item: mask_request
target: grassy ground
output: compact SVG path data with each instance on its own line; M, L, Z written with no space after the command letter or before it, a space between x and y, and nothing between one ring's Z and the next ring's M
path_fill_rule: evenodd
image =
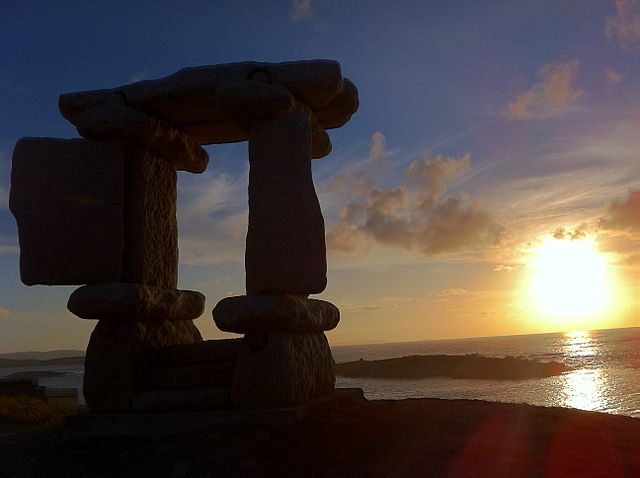
M54 425L61 424L64 418L65 413L49 405L44 402L33 398L21 396L0 396L0 424L23 424L46 425Z

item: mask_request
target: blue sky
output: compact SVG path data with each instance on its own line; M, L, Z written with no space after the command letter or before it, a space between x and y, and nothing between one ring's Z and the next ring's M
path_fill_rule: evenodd
M637 302L640 217L640 156L640 28L640 5L636 0L602 1L457 2L381 1L165 2L161 1L59 2L3 0L0 13L0 352L30 349L85 348L93 324L75 318L64 308L72 287L25 287L19 281L17 229L8 207L12 150L21 136L77 137L77 131L57 111L59 93L112 87L144 79L160 78L183 67L248 60L271 61L323 58L339 60L344 74L359 87L360 109L344 127L330 131L334 152L314 163L314 178L326 221L329 247L329 286L321 297L340 306L343 322L328 337L336 344L555 331L567 325L535 316L522 299L535 247L551 236L564 241L577 234L594 240L617 278L618 301L607 317L584 326L640 325ZM180 173L178 208L181 262L179 287L200 290L207 296L207 311L196 323L207 338L223 337L213 324L209 311L222 296L244 293L243 253L246 228L247 145L209 145L210 167L203 175Z

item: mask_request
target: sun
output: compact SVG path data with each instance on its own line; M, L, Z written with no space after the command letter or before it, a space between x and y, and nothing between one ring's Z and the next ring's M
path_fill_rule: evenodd
M530 300L537 318L551 321L558 329L590 328L597 325L598 319L602 320L614 307L614 286L606 255L598 251L594 240L590 239L573 240L548 238L538 247L531 262L531 273L528 285Z

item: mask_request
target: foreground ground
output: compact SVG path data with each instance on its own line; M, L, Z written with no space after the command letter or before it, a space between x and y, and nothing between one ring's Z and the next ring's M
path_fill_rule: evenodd
M0 429L0 476L325 476L329 477L406 476L526 476L589 477L640 476L640 419L556 408L457 400L422 399L416 400L367 402L360 401L320 411L294 425L228 425L201 432L151 439L127 437L110 437L62 441L60 426L16 429L4 424Z

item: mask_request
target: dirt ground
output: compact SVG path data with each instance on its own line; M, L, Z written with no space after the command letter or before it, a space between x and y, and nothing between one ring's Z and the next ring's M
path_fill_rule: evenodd
M293 425L227 425L200 432L154 438L114 437L62 440L62 427L24 427L12 430L6 426L0 430L0 476L75 476L108 477L183 476L206 477L247 476L361 477L448 476L502 477L535 476L545 477L640 476L640 419L556 408L459 400L422 399L395 401L361 401L322 410Z

